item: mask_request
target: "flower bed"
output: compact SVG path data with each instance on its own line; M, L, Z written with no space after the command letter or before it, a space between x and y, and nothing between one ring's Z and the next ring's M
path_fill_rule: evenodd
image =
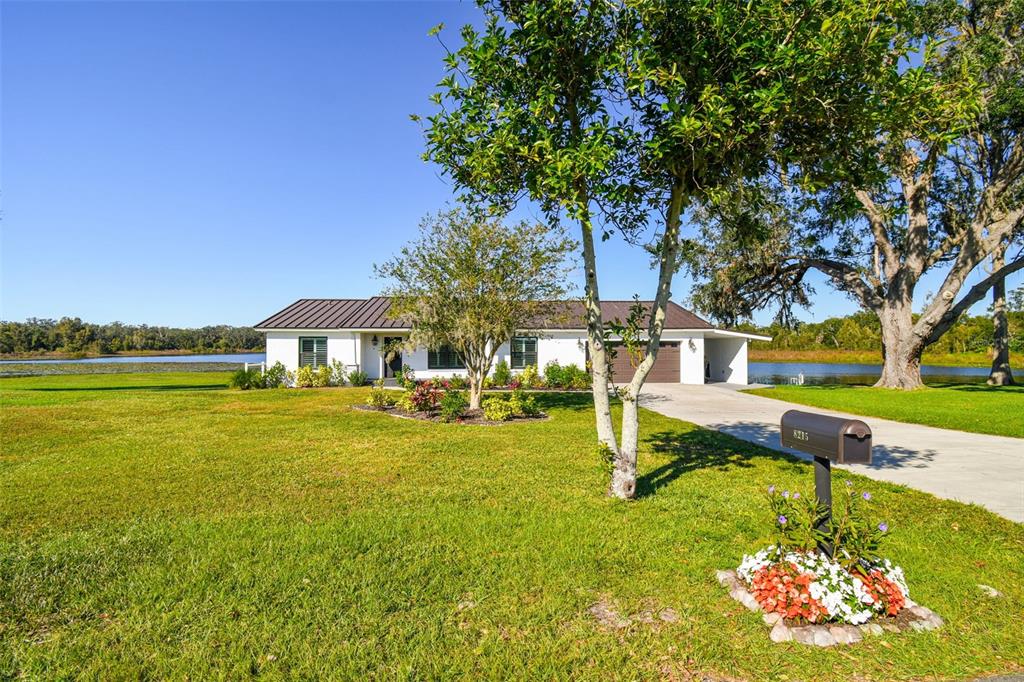
M768 489L768 499L774 520L776 543L745 557L735 571L719 571L719 582L728 588L732 597L752 610L764 612L765 623L773 626L771 636L774 641L796 641L823 646L859 641L865 633L874 634L905 629L932 629L943 624L940 616L912 602L903 570L878 553L879 544L889 531L887 524L870 522L864 505L872 499L870 493L855 493L848 482L846 495L840 495L830 520L826 522L827 510L814 500L788 491L777 493L774 487ZM832 548L831 555L820 550L823 546Z
M535 420L548 418L537 407L533 397L527 396L520 390L513 390L506 395L485 397L481 409L469 409L469 402L464 391L457 384L445 379L406 383L404 392L386 390L381 380L377 382L371 392L364 409L386 412L395 416L448 423L496 424L514 420Z

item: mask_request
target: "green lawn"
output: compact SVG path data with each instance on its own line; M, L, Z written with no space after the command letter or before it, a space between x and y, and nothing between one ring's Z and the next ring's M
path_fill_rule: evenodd
M878 512L894 529L888 554L906 568L913 597L943 615L948 625L937 632L890 635L830 651L770 642L764 624L718 588L712 573L764 544L769 521L761 493L770 483L810 491L813 475L807 464L649 412L643 412L640 499L629 504L605 498L606 475L595 456L588 395L541 396L550 421L487 427L434 424L351 410L366 397L366 388L230 392L221 373L12 378L0 383L0 677L236 679L244 677L601 679L709 676L761 680L960 678L1024 668L1024 527L975 508L836 471L873 495ZM680 621L606 632L586 611L602 598L626 614L671 606ZM991 584L1006 595L998 600L982 596L975 584Z
M1002 387L997 388L984 385L953 385L931 386L917 391L904 391L845 385L821 386L781 386L747 391L753 394L810 406L906 422L964 431L1024 438L1024 386Z

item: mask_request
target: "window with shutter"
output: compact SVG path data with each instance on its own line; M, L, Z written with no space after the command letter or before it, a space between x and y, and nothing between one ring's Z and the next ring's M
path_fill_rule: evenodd
M328 364L327 349L327 337L299 337L299 344L300 349L299 358L299 366L313 366L314 368Z
M437 349L428 350L428 369L462 369L466 366L456 351L448 346L442 346Z
M512 338L511 345L511 368L516 369L522 369L529 365L537 366L537 337L533 336L518 336Z

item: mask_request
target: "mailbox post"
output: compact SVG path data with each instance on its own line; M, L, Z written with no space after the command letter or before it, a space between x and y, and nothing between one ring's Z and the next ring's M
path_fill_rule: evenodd
M781 418L781 445L814 455L815 483L815 492L818 502L826 507L826 513L819 526L819 530L827 531L831 521L832 494L831 487L831 462L869 464L871 460L872 434L870 427L860 420L822 415L795 410L789 410ZM826 545L818 548L830 556L832 548Z

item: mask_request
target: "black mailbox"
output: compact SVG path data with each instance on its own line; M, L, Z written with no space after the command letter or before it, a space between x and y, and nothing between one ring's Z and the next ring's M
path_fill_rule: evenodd
M782 415L781 426L781 441L782 445L839 463L856 464L867 464L871 463L872 433L870 427L862 421L816 414L791 409Z

